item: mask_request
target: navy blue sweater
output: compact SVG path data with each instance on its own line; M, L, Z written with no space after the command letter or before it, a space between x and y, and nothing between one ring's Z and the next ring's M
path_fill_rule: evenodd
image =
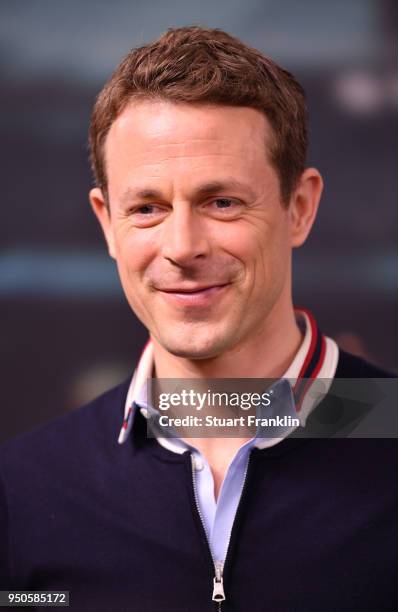
M218 605L212 602L213 566L205 535L195 504L189 451L178 456L147 437L145 420L138 412L131 437L123 446L117 443L129 380L87 405L4 445L0 452L0 589L69 590L72 610L155 612L214 612ZM233 529L224 572L226 599L221 608L222 612L398 611L398 441L385 439L305 439L290 437L272 448L252 451L245 485ZM336 377L380 377L386 374L359 359L341 352ZM326 399L315 410L322 411Z

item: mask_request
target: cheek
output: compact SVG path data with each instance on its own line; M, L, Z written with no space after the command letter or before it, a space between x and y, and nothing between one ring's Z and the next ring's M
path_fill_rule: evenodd
M246 263L247 272L255 286L255 290L260 293L269 292L270 285L275 286L275 290L283 282L288 272L290 257L290 249L286 224L275 221L256 227L254 231L248 236L240 242L240 250L242 257Z
M152 236L151 232L140 230L130 230L116 233L116 239L115 243L117 264L120 276L124 285L129 281L141 279L156 254L155 247L155 241Z
M240 220L242 221L218 224L214 227L209 226L207 233L214 249L228 253L235 258L239 260L246 265L254 259L261 243L261 234L257 227L246 220Z
M252 220L236 225L226 226L221 234L219 243L225 251L227 251L242 262L247 269L257 269L258 267L267 268L275 261L286 243L286 240L280 224L256 219L254 223Z

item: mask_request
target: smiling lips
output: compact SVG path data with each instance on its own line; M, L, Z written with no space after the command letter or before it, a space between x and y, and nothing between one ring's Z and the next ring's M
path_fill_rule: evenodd
M159 288L157 289L164 297L167 301L176 304L194 306L208 306L231 284L229 283L224 283L224 284L201 286L189 286L166 288Z

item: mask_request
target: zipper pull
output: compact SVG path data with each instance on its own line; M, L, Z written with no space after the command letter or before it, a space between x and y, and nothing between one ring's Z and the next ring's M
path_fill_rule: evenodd
M216 563L215 566L216 574L213 580L213 591L212 600L217 602L221 602L226 599L223 585L223 581L222 570L223 568L221 563Z

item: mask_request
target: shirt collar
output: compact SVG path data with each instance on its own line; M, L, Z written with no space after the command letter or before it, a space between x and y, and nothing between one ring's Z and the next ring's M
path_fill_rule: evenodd
M303 426L310 412L315 408L328 391L334 377L338 360L338 348L336 343L330 338L324 336L319 330L313 315L307 310L298 308L295 312L297 322L304 334L301 345L292 362L282 378L288 379L291 386L295 402L296 410ZM134 419L135 410L138 403L145 417L149 408L146 399L147 380L152 377L153 367L153 346L150 339L145 346L129 387L126 400L124 418L118 440L121 445L128 438ZM177 439L163 438L157 440L164 446L175 452L184 452L188 446ZM308 393L312 381L318 378L323 380L321 391ZM267 439L267 444L257 444L260 448L278 443L284 438Z

